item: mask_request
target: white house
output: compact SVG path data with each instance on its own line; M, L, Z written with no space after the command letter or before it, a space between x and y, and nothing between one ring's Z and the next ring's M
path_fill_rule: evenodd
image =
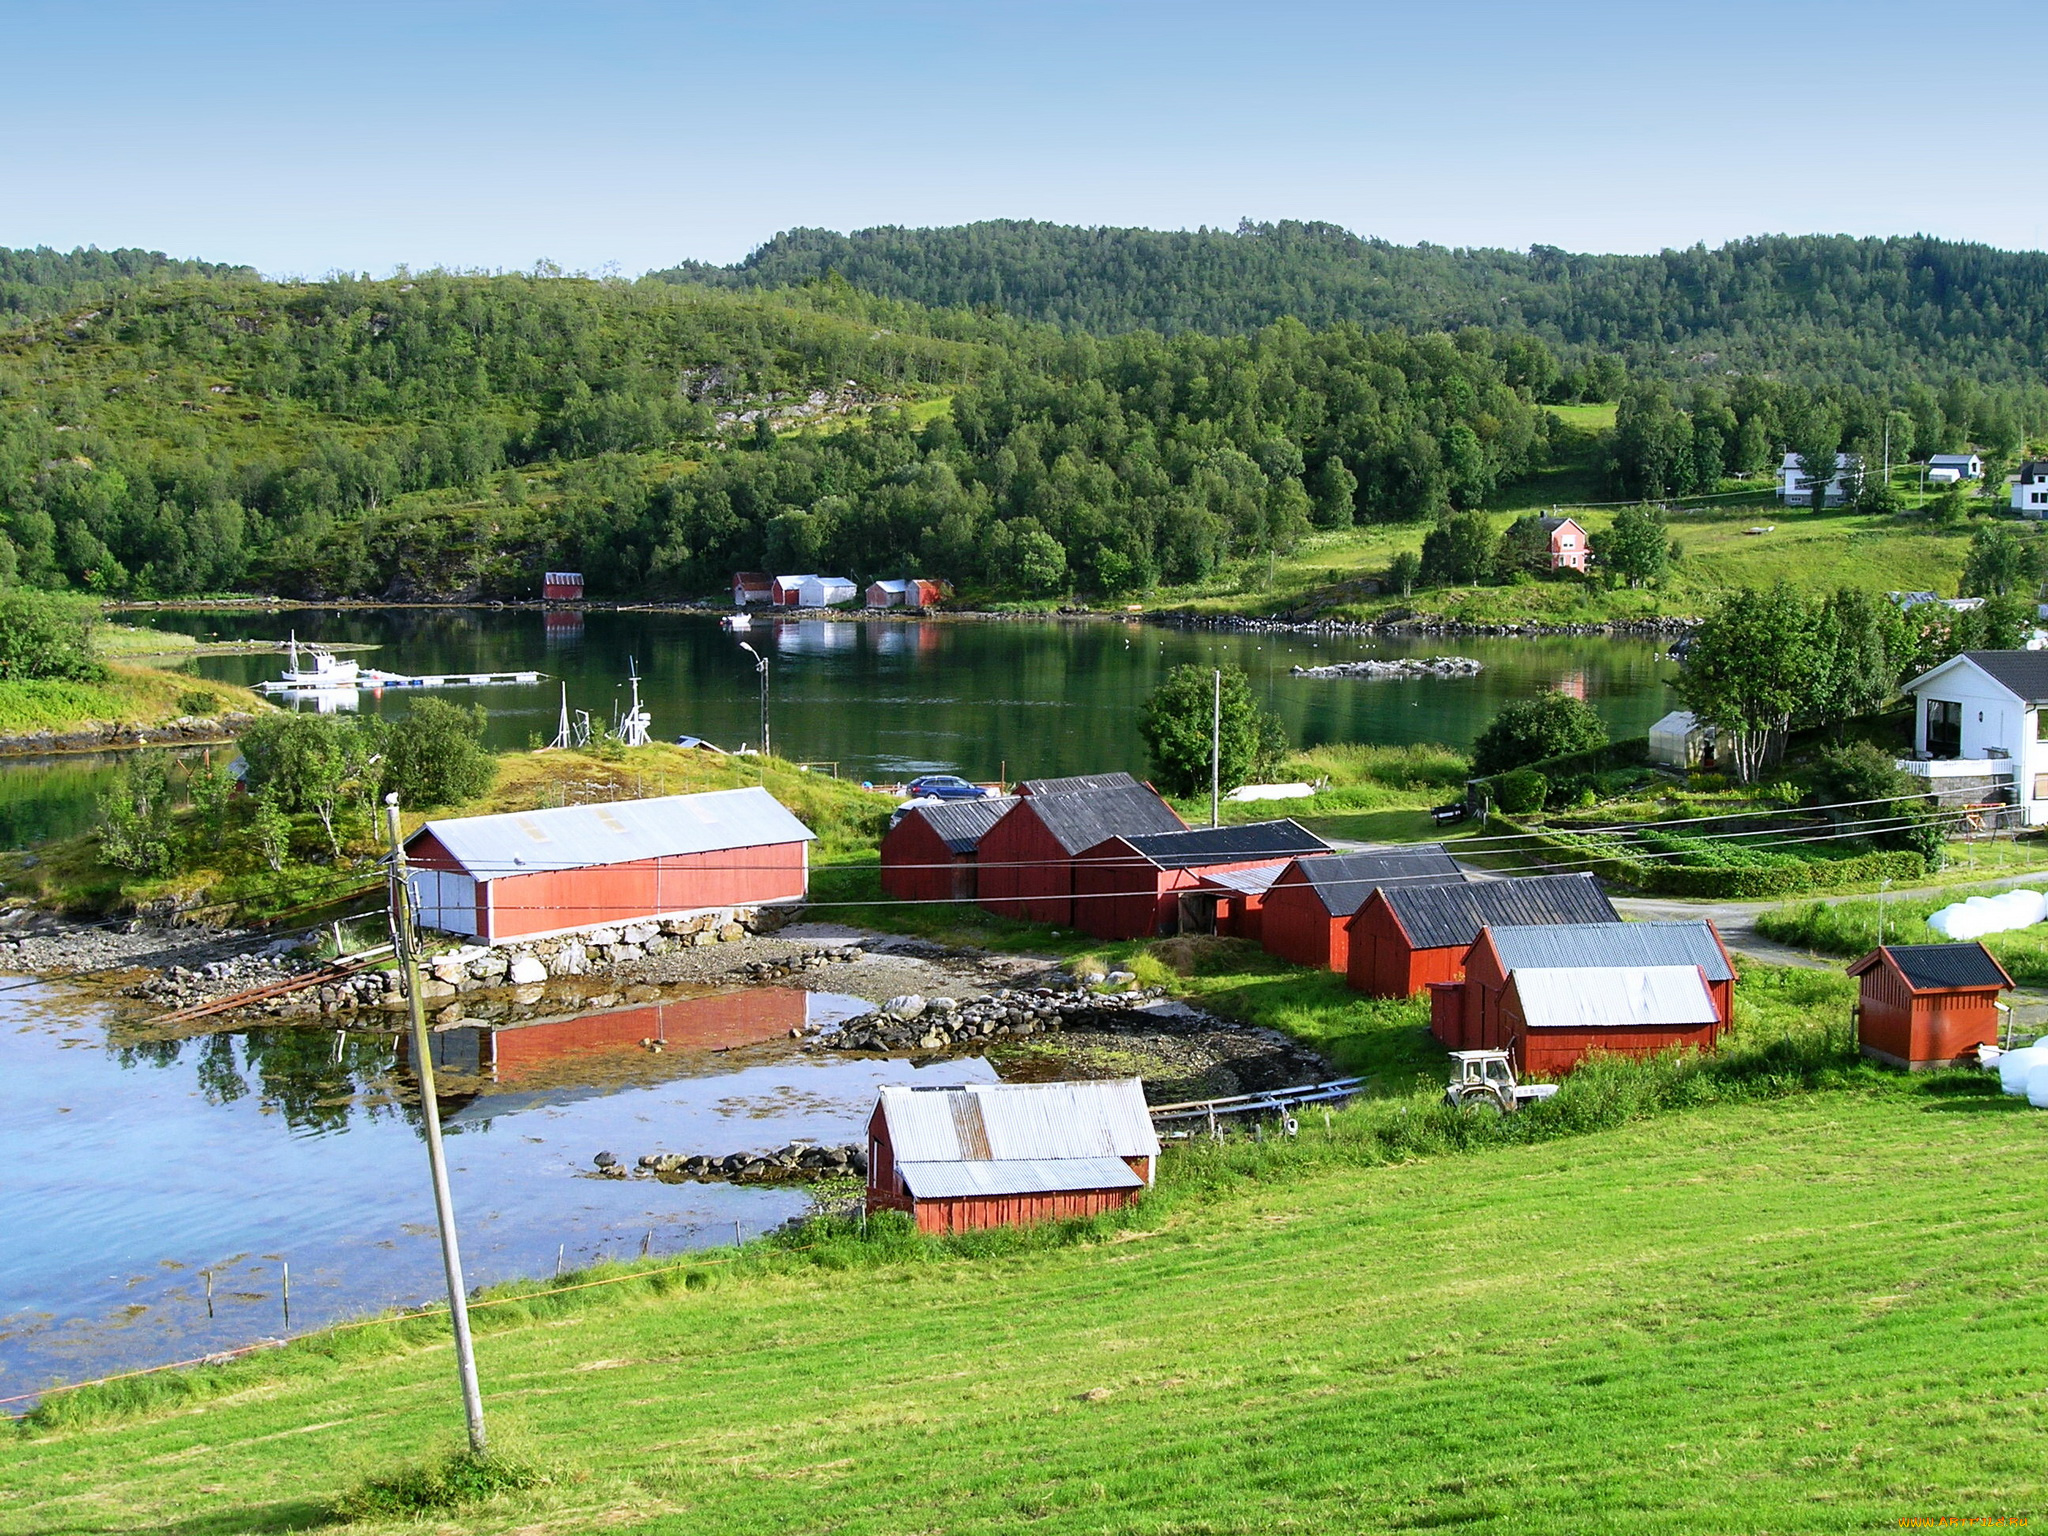
M1932 454L1927 461L1930 481L1938 477L1949 480L1976 479L1982 477L1983 469L1981 458L1973 453L1956 454ZM1943 476L1942 471L1953 471L1951 475Z
M1929 792L1948 804L1981 803L2005 797L2022 809L2026 825L2048 824L2048 651L1968 651L1936 666L1904 686L1915 702L1915 756L1899 761L1899 767L1925 781Z
M804 608L822 608L853 601L858 594L858 589L851 580L841 577L822 575L807 575L801 579L797 605Z
M2012 490L2011 507L2025 517L2035 519L2048 518L2048 461L2029 460L2022 463Z
M1780 501L1787 505L1810 505L1811 485L1799 467L1799 456L1788 452L1783 459L1780 472ZM1836 456L1836 473L1830 481L1824 496L1824 505L1839 506L1844 504L1861 474L1860 458L1839 452Z

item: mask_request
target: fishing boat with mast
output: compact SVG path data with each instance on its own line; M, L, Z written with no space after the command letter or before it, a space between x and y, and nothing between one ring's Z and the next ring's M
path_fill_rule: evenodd
M546 680L546 674L536 671L407 675L384 671L337 657L331 649L309 642L301 645L293 631L287 645L288 664L279 679L258 683L255 689L266 694L294 696L315 695L325 690L365 690L373 692L394 689L535 684Z

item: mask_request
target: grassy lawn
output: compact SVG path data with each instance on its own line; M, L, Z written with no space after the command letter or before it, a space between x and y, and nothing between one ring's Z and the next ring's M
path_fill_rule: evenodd
M498 1443L550 1470L552 1482L455 1513L348 1529L508 1532L1241 1532L1459 1528L1503 1532L1854 1531L1917 1517L2030 1515L2044 1490L2038 1447L2048 1421L2028 1352L2043 1294L2032 1204L2010 1175L2038 1146L2039 1122L2015 1102L1895 1080L1886 1086L1700 1109L1577 1138L1376 1166L1343 1163L1311 1123L1291 1165L1191 1154L1134 1223L1060 1247L1000 1246L979 1259L930 1247L844 1269L787 1260L596 1292L567 1309L489 1323L478 1350ZM415 1346L255 1378L232 1396L147 1417L17 1438L0 1449L0 1531L218 1533L306 1529L356 1480L451 1450L461 1424L447 1349Z
M1901 944L1952 942L1923 921L1936 910L1974 895L1992 896L2014 887L1958 885L1939 894L1810 902L1759 914L1756 929L1768 938L1820 952L1859 957L1878 945L1881 920L1884 943ZM2048 928L2039 927L1986 936L1982 941L2018 983L2035 986L2048 985Z

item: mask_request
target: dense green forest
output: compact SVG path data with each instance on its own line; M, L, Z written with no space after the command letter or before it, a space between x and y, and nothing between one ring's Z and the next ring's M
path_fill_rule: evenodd
M2048 354L2048 255L1914 237L1767 236L1642 256L1397 246L1320 223L1242 224L1234 231L1165 232L993 220L949 229L875 228L847 235L805 228L778 235L732 268L688 262L654 276L696 284L778 289L837 275L863 290L933 306L992 309L1099 335L1137 329L1241 334L1289 315L1316 329L1348 320L1369 329L1452 330L1466 326L1529 330L1568 354L1553 399L1605 398L1594 352L1619 353L1634 371L1682 379L1770 369L1804 383L1871 387L1966 376L1988 383L2036 379Z
M1285 318L1244 331L1123 329L1129 310L1081 315L1114 333L1100 336L983 306L940 308L864 290L838 270L786 289L535 274L419 274L285 283L145 252L0 253L24 297L0 338L0 579L141 597L252 589L306 597L531 596L542 568L582 568L596 596L694 597L718 590L734 568L834 569L862 580L919 571L989 596L1119 595L1204 579L1226 563L1288 553L1313 529L1440 518L1488 499L1560 457L1603 465L1612 497L1690 495L1774 466L1782 452L1917 455L1974 444L2002 466L2048 421L2048 392L2036 380L1920 371L1879 387L1766 370L1674 378L1622 356L1513 323L1434 328L1451 286L1397 276L1409 256L1457 273L1480 257L1371 246L1342 237L1376 261L1402 324ZM1189 316L1263 303L1256 263L1177 293ZM1615 426L1595 444L1544 406L1593 397L1618 401ZM1174 250L1253 252L1266 234L1171 237ZM1070 273L1075 292L1139 294L1101 262ZM1304 226L1267 233L1281 249L1338 250L1337 233ZM925 234L1022 231L1049 262L1067 231L1027 224ZM1877 346L1893 333L1844 322L1837 334ZM1332 299L1303 276L1297 299L1312 314Z

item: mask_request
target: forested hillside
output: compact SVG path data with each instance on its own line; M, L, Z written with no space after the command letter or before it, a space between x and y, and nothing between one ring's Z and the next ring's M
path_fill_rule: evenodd
M44 246L30 249L0 249L0 325L59 313L111 290L126 289L178 276L254 277L247 267L171 258L161 252L130 248L105 251L86 247L63 253Z
M1571 354L1555 398L1608 398L1588 350L1621 352L1635 370L1679 378L1773 369L1810 385L2037 379L2048 356L2048 255L1914 237L1770 236L1642 256L1397 246L1318 223L1241 224L1235 231L1166 232L994 221L938 229L796 230L779 235L732 268L687 263L655 276L681 282L738 287L787 287L837 274L863 290L935 306L983 307L1098 334L1138 329L1238 334L1290 315L1315 329L1347 320L1368 328L1451 329L1469 325L1529 330Z

